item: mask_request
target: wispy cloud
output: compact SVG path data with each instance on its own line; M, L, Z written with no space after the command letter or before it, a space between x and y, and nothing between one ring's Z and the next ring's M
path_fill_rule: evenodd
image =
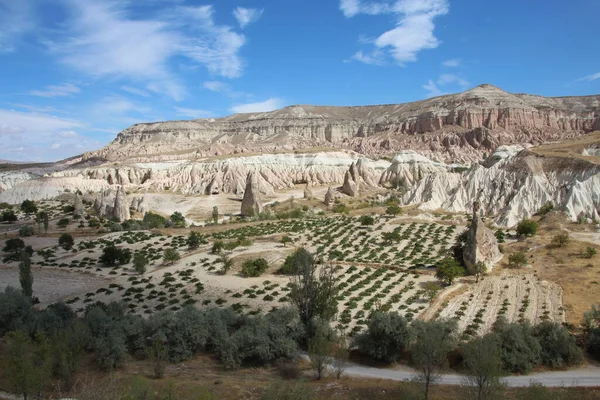
M454 59L450 59L443 62L442 63L443 66L448 67L459 67L462 63L461 59L456 58Z
M121 86L121 90L125 91L126 92L144 97L149 97L150 95L148 92L140 89L128 86Z
M471 86L470 82L464 78L458 75L454 74L441 74L437 80L429 80L427 84L423 85L423 87L427 92L427 97L432 97L444 95L450 93L446 90L449 85L451 89L452 88L460 90L464 90ZM440 87L446 87L443 89Z
M203 83L203 87L206 89L216 93L220 93L232 98L237 98L246 96L250 97L252 96L248 94L240 91L235 91L230 84L224 82L218 81L207 81Z
M366 64L373 65L381 65L385 64L385 56L383 52L375 50L369 54L366 54L361 51L359 51L352 56L352 59L359 61Z
M265 112L272 111L283 107L284 105L283 100L278 98L271 98L265 101L252 103L234 105L230 110L233 113L244 113Z
M0 0L0 52L10 52L15 50L15 43L25 34L35 28L35 17L33 9L34 4L32 0Z
M576 81L593 81L599 79L600 79L600 72L593 74L581 78Z
M113 0L97 1L65 0L69 8L70 17L64 34L46 43L53 52L58 55L63 63L79 71L95 77L125 78L144 83L147 90L165 94L176 100L182 100L186 94L185 88L172 70L170 62L174 57L183 56L205 67L213 74L231 78L240 76L243 71L243 63L238 53L246 41L245 36L236 32L230 26L216 24L212 6L189 7L179 6L166 10L157 18L133 16L128 7L130 3Z
M29 94L34 96L54 98L55 97L60 97L73 96L81 91L79 87L73 84L69 83L66 83L58 85L51 85L47 86L45 90L34 90L29 92Z
M195 109L178 107L174 107L175 110L177 115L191 118L195 119L200 118L204 118L209 117L213 115L214 114L210 111L199 109Z
M435 28L434 19L439 16L447 14L449 9L448 0L406 0L367 2L356 0L340 0L340 10L348 18L361 14L373 15L384 14L396 14L397 22L396 27L383 33L373 41L375 48L371 54L360 52L356 53L353 58L359 61L378 65L382 63L373 63L372 61L381 58L374 55L377 50L386 50L389 54L398 64L403 65L408 62L413 62L417 60L417 55L421 50L437 48L441 42L432 34Z
M252 23L256 22L262 16L263 10L261 9L257 9L238 7L233 11L233 14L242 29Z

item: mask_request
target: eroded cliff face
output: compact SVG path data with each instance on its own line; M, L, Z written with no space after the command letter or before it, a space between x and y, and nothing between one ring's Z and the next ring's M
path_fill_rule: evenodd
M436 160L469 161L480 159L483 153L489 153L499 145L525 142L538 143L565 138L600 129L600 96L547 98L523 94L512 94L490 85L481 85L469 91L406 104L355 107L293 106L267 113L238 114L223 118L137 124L120 133L114 141L102 150L86 154L84 158L101 157L111 160L140 159L168 160L183 152L193 157L254 152L272 152L322 146L349 148L363 154L389 154L402 149L416 149Z
M421 209L429 210L442 209L452 212L469 212L474 199L479 199L482 214L493 218L496 225L504 227L513 227L523 218L532 216L540 207L548 202L552 202L557 209L565 211L573 221L580 215L598 220L600 216L600 166L587 161L573 158L545 156L539 155L527 150L508 147L501 147L481 165L475 164L467 172L460 174L447 172L427 175L402 197L403 204L418 204Z

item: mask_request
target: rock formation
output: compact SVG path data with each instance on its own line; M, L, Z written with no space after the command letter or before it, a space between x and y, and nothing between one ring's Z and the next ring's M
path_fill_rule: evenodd
M130 219L130 214L129 205L127 201L126 195L123 187L121 186L118 190L116 195L112 209L112 217L118 221L122 222Z
M245 217L251 217L256 216L261 213L263 209L260 199L258 178L255 173L251 171L247 175L245 188L244 195L242 200L241 209L241 215Z
M324 199L324 203L326 206L330 206L335 200L336 196L335 192L332 187L329 187L328 190L325 195Z
M74 214L79 216L83 216L85 215L85 211L83 203L81 196L77 193L75 197L74 204Z
M391 165L380 177L379 184L388 187L396 188L401 187L408 189L425 177L431 174L443 172L448 172L448 167L444 164L435 162L411 150L407 150L401 152L393 158Z
M313 195L312 191L310 188L310 184L307 183L303 193L305 199L310 200L312 199Z
M149 212L148 207L144 197L143 196L141 197L134 197L131 203L130 208L134 210L134 211L138 213L145 214L148 210Z
M501 147L488 158L482 165L476 164L463 174L449 172L432 174L423 179L402 197L402 205L418 204L420 209L429 210L444 209L451 212L468 212L473 198L479 199L482 214L492 218L496 226L507 227L515 226L521 219L532 216L546 203L552 202L556 209L565 211L573 221L582 213L589 219L600 219L600 196L597 188L600 187L600 165L576 158L549 156L543 156L525 149Z
M435 160L476 161L499 145L527 142L534 144L561 139L600 129L600 115L596 112L600 96L565 97L547 98L533 95L509 93L491 85L481 85L465 92L405 104L353 107L339 107L298 105L264 113L237 114L223 118L200 119L191 121L174 121L137 124L118 134L117 138L104 149L84 155L84 159L100 158L131 161L134 157L158 160L174 159L165 155L189 152L190 157L201 157L249 152L261 153L323 146L347 148L369 155L388 154L407 149L417 150Z
M344 177L344 181L341 189L343 193L353 197L359 195L360 185L360 179L357 168L355 163L352 163L349 168Z
M473 205L472 221L468 231L468 236L464 248L463 259L468 269L479 262L484 263L489 271L492 269L495 263L501 260L503 256L499 250L497 240L493 231L486 227L479 215L479 202L475 201Z

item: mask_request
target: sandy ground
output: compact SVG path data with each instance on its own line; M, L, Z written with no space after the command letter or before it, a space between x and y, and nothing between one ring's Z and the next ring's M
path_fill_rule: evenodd
M33 289L34 296L38 297L43 306L81 293L99 288L108 284L110 280L89 274L76 272L34 267L32 270L34 278ZM20 288L18 268L5 267L0 269L0 290L4 290L8 286L12 286L16 288Z

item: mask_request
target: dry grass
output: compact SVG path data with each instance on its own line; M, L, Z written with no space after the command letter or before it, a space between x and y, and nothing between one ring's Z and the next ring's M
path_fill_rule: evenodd
M583 149L594 144L600 143L600 131L596 131L573 139L566 140L556 143L545 144L529 149L538 154L548 156L561 157L576 158L594 163L595 164L600 164L600 157L588 156L583 156L582 153Z

